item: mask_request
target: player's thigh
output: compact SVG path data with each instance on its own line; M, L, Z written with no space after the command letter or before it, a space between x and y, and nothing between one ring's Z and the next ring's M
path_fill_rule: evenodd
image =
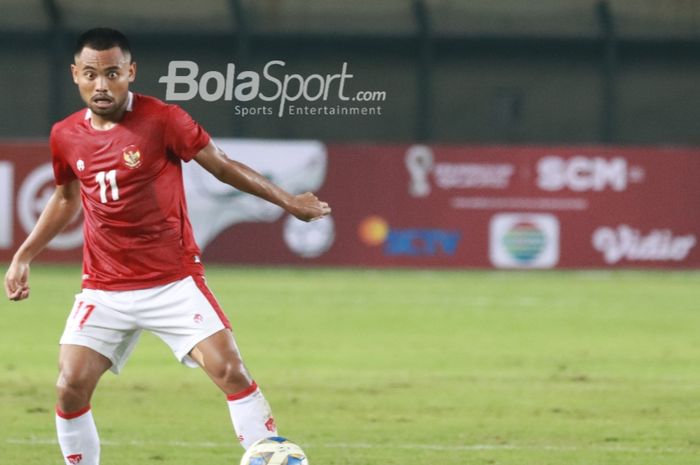
M94 389L102 375L112 366L112 362L105 356L87 347L83 346L68 344L60 345L59 360L59 377L57 385L60 389L77 389L91 392Z

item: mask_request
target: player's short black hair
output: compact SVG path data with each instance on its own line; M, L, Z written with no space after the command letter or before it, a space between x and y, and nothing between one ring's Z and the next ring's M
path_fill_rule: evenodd
M124 54L128 53L133 62L133 56L129 42L126 36L118 30L105 27L98 27L83 32L77 39L74 53L76 56L80 54L83 48L88 47L94 50L101 51L110 49L114 47L119 47Z

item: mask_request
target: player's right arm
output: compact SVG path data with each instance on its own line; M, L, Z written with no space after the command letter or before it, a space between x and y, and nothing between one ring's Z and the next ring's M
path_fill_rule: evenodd
M62 185L58 185L39 218L36 225L30 234L16 252L5 276L5 290L8 298L14 301L23 300L29 296L29 266L31 262L48 244L58 234L72 221L80 208L80 189L78 180L74 180Z

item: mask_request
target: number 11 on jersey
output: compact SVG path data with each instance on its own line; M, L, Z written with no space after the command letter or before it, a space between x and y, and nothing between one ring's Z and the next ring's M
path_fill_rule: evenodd
M101 203L107 203L107 183L111 186L111 196L113 201L119 200L119 192L117 183L116 178L116 171L115 169L106 172L104 171L97 172L96 179L100 187L100 197Z

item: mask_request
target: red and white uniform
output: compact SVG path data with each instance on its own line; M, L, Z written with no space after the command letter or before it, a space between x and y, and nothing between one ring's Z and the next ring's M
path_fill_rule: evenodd
M181 160L189 161L211 140L207 132L179 107L148 96L130 93L127 110L122 120L109 130L96 130L91 126L89 109L76 112L55 125L51 132L50 143L56 183L60 185L79 179L84 217L83 288L107 290L126 290L143 289L168 283L203 271L199 261L200 250L196 244L188 217L182 178Z
M53 126L50 141L55 178L58 186L79 179L84 218L83 277L82 289L67 320L61 343L87 346L111 360L113 371L119 372L129 356L143 330L151 331L169 345L178 359L191 366L197 366L188 354L199 341L230 325L204 281L204 272L188 217L180 162L190 160L209 143L210 136L182 109L151 97L130 93L126 111L122 120L109 130L101 131L91 127L91 110L80 110Z
M91 125L89 109L76 112L53 127L50 140L56 184L61 185L79 179L84 217L84 235L83 286L68 317L60 343L88 347L111 360L111 370L118 373L127 361L143 330L150 331L168 344L179 361L193 367L198 365L188 354L201 340L231 326L204 281L203 270L187 213L180 161L189 161L210 142L210 136L180 108L149 97L130 93L126 111L122 120L108 131L96 131ZM56 422L60 445L67 465L76 463L99 464L99 437L88 405L88 409L68 414L57 409ZM254 383L249 388L228 397L229 410L241 444L245 447L264 437L278 435L267 401Z

